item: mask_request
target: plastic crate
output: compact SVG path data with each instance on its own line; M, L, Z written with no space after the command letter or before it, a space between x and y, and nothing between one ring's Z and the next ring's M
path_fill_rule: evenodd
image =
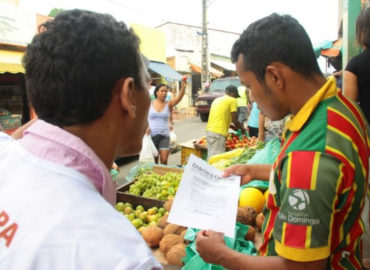
M194 146L194 140L192 140L179 145L181 146L181 163L182 165L186 164L190 154L193 154L198 157L204 160L208 159L207 158L207 149L203 149L197 148Z
M0 116L0 123L3 128L3 129L7 130L8 129L14 129L20 127L22 124L22 116L20 115L13 114L11 115L4 115Z

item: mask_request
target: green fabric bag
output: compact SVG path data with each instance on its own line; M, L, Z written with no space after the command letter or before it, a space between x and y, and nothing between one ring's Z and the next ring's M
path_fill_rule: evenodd
M224 268L219 265L209 264L203 261L203 259L199 255L196 249L196 244L195 240L198 229L189 228L185 234L184 239L190 241L186 248L186 256L182 260L185 264L181 270L223 270ZM237 222L236 225L235 238L224 237L226 245L230 248L242 253L250 255L256 255L257 251L255 246L253 242L244 240L244 238L250 226Z
M278 138L274 138L265 144L264 148L257 150L257 151L252 158L247 161L247 164L273 164L278 155L280 151L280 146L281 142Z
M280 151L280 147L281 141L277 138L275 138L271 140L265 145L265 147L257 151L255 155L249 160L248 160L247 164L273 164L275 161ZM254 187L262 190L266 190L268 187L268 181L258 180L254 180L242 186L241 185L240 191L246 187Z

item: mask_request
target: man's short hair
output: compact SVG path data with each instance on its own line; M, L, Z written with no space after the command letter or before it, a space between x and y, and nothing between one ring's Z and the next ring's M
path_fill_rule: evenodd
M231 56L233 63L237 62L239 55L242 54L244 61L244 70L253 72L260 82L264 82L266 67L273 62L280 62L288 66L294 71L301 74L308 79L312 79L314 74L322 74L319 67L314 53L312 44L307 33L297 20L288 15L279 15L274 13L253 23L245 30L233 46Z
M81 10L70 10L58 14L54 20L46 22L42 27L43 31L35 36L28 46L24 59L27 92L31 103L39 118L58 126L66 126L89 123L101 117L111 102L114 86L120 78L133 77L137 88L143 88L142 81L142 75L143 63L138 50L139 46L139 38L122 22L118 22L110 15Z
M237 87L233 85L230 85L226 87L225 92L227 94L231 94L235 97L237 98L240 97L238 91Z

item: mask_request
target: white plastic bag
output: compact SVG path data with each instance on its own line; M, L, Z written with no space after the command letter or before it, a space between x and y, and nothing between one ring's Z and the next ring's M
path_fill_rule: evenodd
M154 162L154 157L157 156L158 156L158 151L155 146L152 140L150 135L145 134L142 141L142 149L140 153L139 160L140 163L149 163Z
M171 129L170 134L170 148L176 148L177 144L177 137L173 129L172 131Z

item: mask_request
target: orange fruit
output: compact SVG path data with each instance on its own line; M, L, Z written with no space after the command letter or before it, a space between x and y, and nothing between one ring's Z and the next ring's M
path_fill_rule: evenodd
M253 207L256 211L258 213L262 211L265 202L265 198L263 194L259 189L251 187L247 187L242 190L240 194L239 203L239 207L244 207L248 206Z

